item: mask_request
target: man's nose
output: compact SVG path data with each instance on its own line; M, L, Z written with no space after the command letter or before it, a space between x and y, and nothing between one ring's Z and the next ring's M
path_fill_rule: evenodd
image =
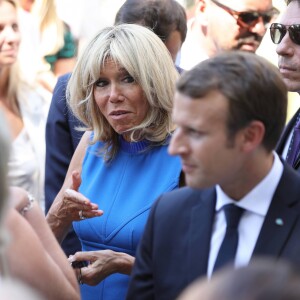
M278 45L277 44L276 51L279 56L292 56L294 53L294 49L295 45L290 38L289 34L287 31L286 33Z
M185 151L186 153L186 148L187 148L184 142L184 138L183 136L180 128L177 128L173 134L168 149L169 154L172 155L179 155L184 153Z
M257 34L262 37L263 36L264 36L267 30L267 24L265 24L265 23L262 16L259 16L256 23L252 26L249 28L249 32L250 31Z

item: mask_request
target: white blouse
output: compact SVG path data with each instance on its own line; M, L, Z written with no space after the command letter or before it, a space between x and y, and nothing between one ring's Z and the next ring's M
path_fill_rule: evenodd
M24 126L22 130L12 144L8 166L8 181L9 185L21 187L23 188L33 195L36 199L40 199L42 193L40 183L40 176L39 167L34 148L25 127Z

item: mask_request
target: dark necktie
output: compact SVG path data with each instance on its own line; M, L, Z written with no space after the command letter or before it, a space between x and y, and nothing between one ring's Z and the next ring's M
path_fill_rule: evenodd
M289 165L294 166L297 159L299 153L300 141L300 112L297 117L296 123L294 128L292 137L287 156L286 160Z
M213 271L214 272L228 263L233 262L235 258L236 253L238 244L238 226L240 218L244 210L234 204L228 204L223 207L225 214L226 222L227 224L225 236L222 243L218 253L216 261L214 266Z

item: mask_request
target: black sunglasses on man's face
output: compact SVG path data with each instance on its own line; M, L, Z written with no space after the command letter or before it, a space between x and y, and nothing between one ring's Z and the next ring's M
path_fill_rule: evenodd
M262 13L254 11L249 11L243 12L237 11L215 0L211 0L212 2L218 6L223 9L231 15L236 19L238 25L242 27L251 27L255 25L259 20L259 18L262 18L264 25L267 26L274 17L278 15L279 11L275 8L273 8L270 10L266 12Z
M278 23L272 23L270 27L270 32L271 38L274 44L279 44L282 40L288 31L290 39L295 43L295 44L300 45L300 24L285 25Z

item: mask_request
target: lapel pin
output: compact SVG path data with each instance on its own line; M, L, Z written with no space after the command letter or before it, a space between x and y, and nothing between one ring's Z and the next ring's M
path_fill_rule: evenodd
M277 218L275 221L276 225L281 226L285 225L284 224L283 220L281 218Z

